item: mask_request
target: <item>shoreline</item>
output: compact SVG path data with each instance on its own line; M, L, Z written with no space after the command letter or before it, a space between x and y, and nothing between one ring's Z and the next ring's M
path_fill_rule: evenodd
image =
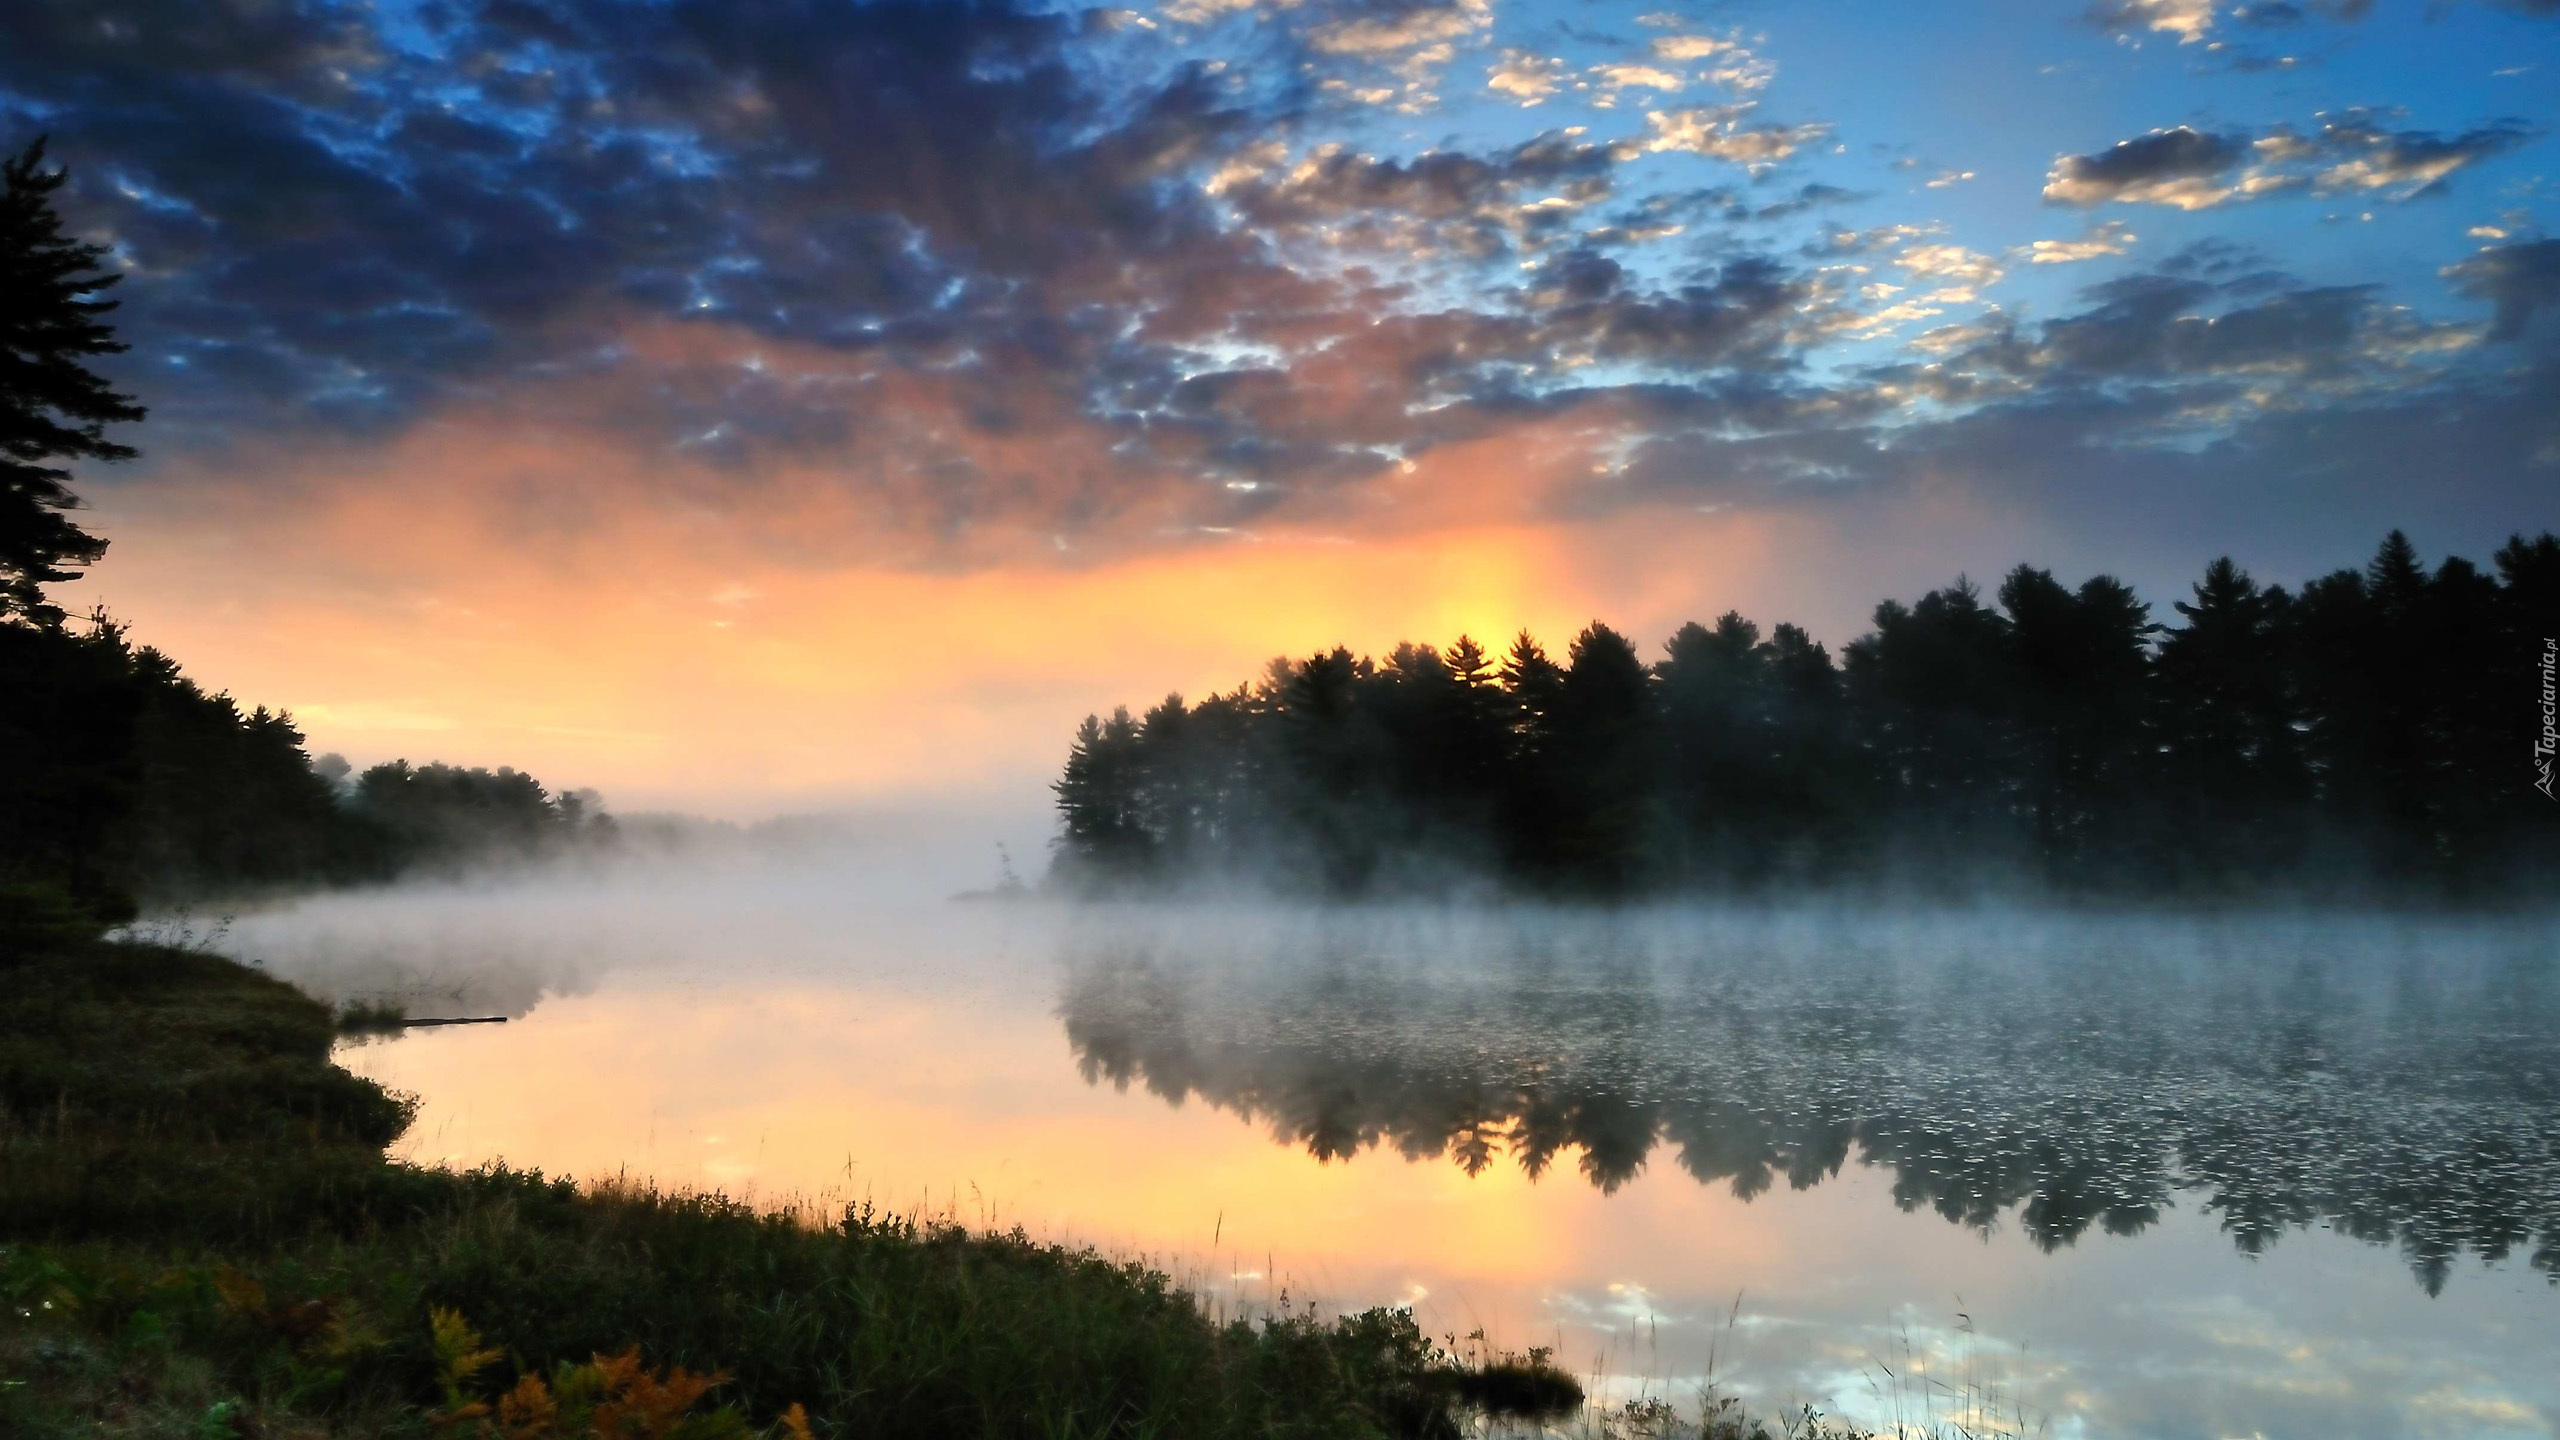
M1423 1337L1409 1313L1381 1308L1327 1319L1304 1310L1220 1323L1162 1272L1080 1247L901 1218L858 1206L824 1228L720 1196L560 1181L495 1165L470 1172L415 1167L384 1156L416 1107L332 1063L339 1020L320 1002L245 965L187 951L100 940L21 958L0 1003L0 1287L11 1304L0 1332L0 1427L36 1440L80 1434L227 1436L471 1434L495 1398L532 1376L565 1395L596 1360L632 1355L642 1382L724 1375L691 1415L723 1435L1067 1434L1457 1435L1474 1415L1563 1413L1581 1402L1580 1386L1541 1357L1492 1355L1466 1364ZM456 1374L454 1359L486 1350L498 1356Z

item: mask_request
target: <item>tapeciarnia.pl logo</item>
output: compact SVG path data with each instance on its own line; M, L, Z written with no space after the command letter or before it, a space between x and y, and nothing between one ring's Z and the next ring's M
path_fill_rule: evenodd
M2539 662L2541 725L2534 752L2538 777L2535 787L2548 798L2560 799L2554 792L2554 768L2555 750L2560 748L2560 732L2555 732L2555 717L2560 714L2560 691L2556 691L2555 681L2560 679L2560 640L2546 637Z

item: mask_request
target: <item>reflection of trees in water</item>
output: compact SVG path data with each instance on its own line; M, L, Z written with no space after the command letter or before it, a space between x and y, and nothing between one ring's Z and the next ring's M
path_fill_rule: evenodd
M1123 944L1072 958L1062 1016L1088 1083L1138 1084L1173 1103L1197 1094L1327 1161L1381 1145L1414 1160L1447 1155L1471 1175L1506 1157L1535 1178L1570 1150L1587 1180L1612 1192L1665 1146L1683 1171L1749 1200L1775 1186L1811 1187L1852 1158L1892 1169L1896 1203L1983 1228L2008 1215L2046 1249L2070 1244L2092 1227L2127 1235L2148 1227L2180 1190L2199 1197L2246 1253L2315 1223L2402 1249L2431 1294L2466 1248L2490 1260L2527 1250L2533 1267L2560 1280L2560 1064L2549 1038L2548 968L2471 980L2459 995L2403 977L2350 984L2315 962L2271 978L2109 957L2029 969L1944 964L1922 973L1885 963L1628 966L1516 954L1464 973L1342 954L1244 965Z

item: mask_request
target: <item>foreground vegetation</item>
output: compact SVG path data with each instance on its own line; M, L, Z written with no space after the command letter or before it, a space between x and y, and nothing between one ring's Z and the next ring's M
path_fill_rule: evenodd
M81 941L21 954L0 993L0 1433L16 1436L498 1435L809 1436L1450 1436L1469 1411L1578 1403L1572 1381L1540 1363L1459 1364L1395 1309L1327 1319L1303 1311L1218 1324L1163 1274L1084 1250L852 1210L821 1225L716 1198L573 1184L500 1168L459 1174L390 1162L381 1150L408 1122L409 1104L328 1063L336 1021L317 1001L230 961L181 950Z

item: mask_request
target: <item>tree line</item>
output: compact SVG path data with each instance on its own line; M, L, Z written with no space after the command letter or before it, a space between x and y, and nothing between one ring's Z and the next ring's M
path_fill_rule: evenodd
M132 643L125 627L99 614L84 629L61 624L0 624L0 755L0 884L17 906L109 921L128 917L138 903L391 879L400 875L560 857L611 845L617 826L591 793L555 794L523 772L392 761L356 773L336 755L312 760L290 715L204 691L161 651Z
M0 949L129 917L139 901L390 878L408 872L560 855L612 842L616 826L591 794L554 794L521 772L390 762L356 774L337 756L314 765L290 716L202 690L163 652L131 643L126 628L100 612L76 629L43 592L101 557L107 543L77 524L69 463L126 461L137 451L107 436L107 426L144 420L145 408L88 367L96 358L124 351L107 319L118 303L102 297L119 281L104 246L67 235L52 200L67 178L37 143L0 162Z
M1738 613L1680 627L1650 663L1624 634L1594 621L1555 659L1525 630L1498 659L1465 635L1446 647L1401 643L1382 662L1336 650L1271 662L1259 683L1083 721L1055 790L1060 823L1052 883L1090 893L1232 883L1349 896L1492 882L1569 895L2010 882L2095 894L2381 893L2469 900L2524 896L2528 882L2560 872L2560 810L2533 786L2542 640L2560 620L2560 537L2510 538L2487 570L2457 555L2429 568L2395 530L2367 562L2286 590L2217 559L2164 626L2129 586L2103 574L2072 587L2021 564L1988 596L1967 579L1873 611L1874 628L1833 655L1794 624L1763 630Z

